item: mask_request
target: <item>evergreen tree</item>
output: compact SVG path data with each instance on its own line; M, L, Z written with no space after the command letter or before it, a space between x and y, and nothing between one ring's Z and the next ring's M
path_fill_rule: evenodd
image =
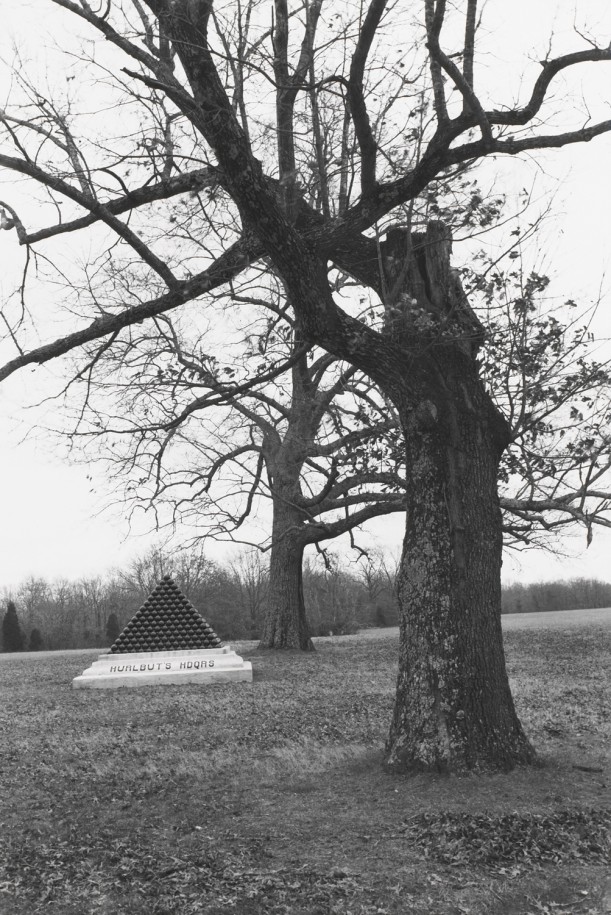
M9 600L7 604L7 609L3 619L2 628L2 637L4 652L22 651L24 647L24 640L17 614L15 603Z

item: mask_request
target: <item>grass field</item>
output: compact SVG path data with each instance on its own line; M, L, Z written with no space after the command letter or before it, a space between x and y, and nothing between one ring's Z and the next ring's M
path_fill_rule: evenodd
M519 714L540 755L540 766L503 775L397 778L384 772L380 759L392 708L397 652L396 630L317 640L315 655L258 653L255 643L233 643L254 665L253 685L177 686L111 691L72 691L70 683L91 662L91 652L42 657L4 656L0 659L0 744L2 755L0 830L0 912L4 915L212 915L216 913L298 915L601 915L611 911L611 862L608 830L611 817L611 772L609 764L611 610L504 619L508 665Z

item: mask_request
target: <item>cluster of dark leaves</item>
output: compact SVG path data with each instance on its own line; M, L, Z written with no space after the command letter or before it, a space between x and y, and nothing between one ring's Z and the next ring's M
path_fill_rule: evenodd
M467 812L455 813L425 813L411 820L405 830L406 837L429 857L442 863L455 866L474 865L537 865L548 863L574 862L600 864L608 863L611 855L611 809L572 809L568 808L544 814L514 812L506 815L472 814Z
M341 870L325 874L303 867L293 870L259 867L256 853L230 853L227 848L196 851L181 850L179 855L166 854L141 842L135 837L119 839L103 831L95 835L80 835L50 843L33 840L34 836L23 836L18 839L0 838L0 849L5 865L0 885L0 893L34 906L34 912L42 905L46 913L82 911L78 906L97 904L102 908L110 902L122 912L127 905L130 912L151 915L205 915L224 911L272 915L307 912L312 914L327 912L347 898L360 896L363 888ZM363 914L370 910L366 906L359 909Z

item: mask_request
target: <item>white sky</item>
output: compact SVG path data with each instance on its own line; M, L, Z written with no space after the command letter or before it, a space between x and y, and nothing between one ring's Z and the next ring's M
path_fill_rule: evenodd
M27 369L0 386L0 589L14 587L29 574L52 579L98 575L143 551L155 539L142 531L129 533L125 519L117 509L103 512L109 493L99 469L67 464L39 435L24 439L32 422L22 404L36 400L44 388L45 369ZM541 168L512 161L498 162L499 185L501 189L537 179L537 187L553 186L548 177L560 178L542 266L555 277L554 288L563 296L591 300L597 298L602 287L604 298L597 325L599 335L611 338L610 299L611 177L611 137L604 137L584 146L556 151L540 160ZM611 533L599 528L588 551L583 531L565 543L566 555L556 560L542 552L521 553L518 561L507 555L504 578L524 581L585 576L611 580ZM524 23L528 23L528 40L534 44L539 33L539 50L556 12L572 11L574 4L555 0L513 0L512 4L490 0L485 14L492 33L501 28L503 55L508 58L513 43L524 39ZM10 33L27 36L30 47L43 40L44 16L57 15L49 0L32 0L15 5L12 0L0 0L0 57L10 57ZM611 37L611 5L605 0L582 0L579 5L582 22L589 22L604 46ZM14 233L0 232L0 297L11 288L11 267L19 257ZM385 518L371 526L380 544L394 553L400 549L402 521ZM601 88L610 86L611 64L602 64L596 76L589 74L583 87L601 103ZM0 197L11 200L5 174L0 177ZM209 554L222 557L228 548L213 545ZM578 36L569 34L571 48L583 47ZM606 107L611 110L611 92L607 92Z

